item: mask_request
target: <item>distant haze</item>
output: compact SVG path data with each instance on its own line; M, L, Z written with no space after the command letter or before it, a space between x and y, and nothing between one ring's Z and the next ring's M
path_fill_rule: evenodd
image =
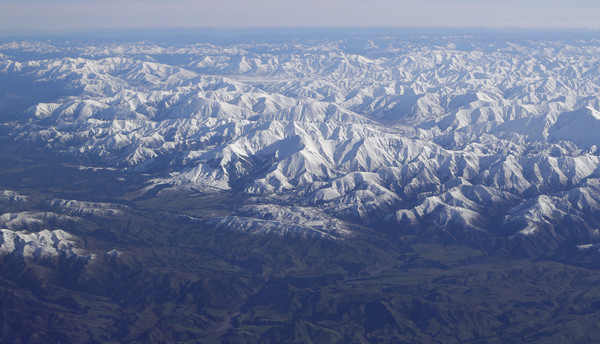
M559 1L555 0L419 0L373 0L369 1L347 0L178 0L171 1L139 0L106 1L93 0L0 0L0 31L92 29L111 28L180 27L307 26L336 26L461 27L556 28L600 28L600 2L588 0Z

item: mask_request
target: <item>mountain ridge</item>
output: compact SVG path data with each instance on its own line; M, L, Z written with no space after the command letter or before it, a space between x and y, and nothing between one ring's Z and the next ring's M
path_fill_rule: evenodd
M33 106L26 117L10 124L16 140L46 146L66 154L137 173L154 173L153 184L212 192L227 189L262 198L265 206L292 203L318 208L340 220L365 224L387 221L402 226L438 226L440 230L471 231L489 236L535 236L544 231L546 249L554 248L566 239L573 223L581 230L579 240L595 241L597 181L600 177L597 134L600 105L596 46L579 41L551 41L510 43L484 49L485 42L474 42L471 47L453 48L449 37L447 47L380 37L378 44L369 44L360 51L345 52L344 41L298 42L291 44L265 44L161 46L144 43L104 47L79 47L82 56L23 62L3 58L0 69L5 75L28 75L36 78L64 80L81 94ZM187 62L170 65L165 61L186 55ZM140 50L162 57L163 62L140 54ZM503 218L499 230L490 220L499 217ZM551 221L570 223L553 228ZM563 210L548 214L547 207Z

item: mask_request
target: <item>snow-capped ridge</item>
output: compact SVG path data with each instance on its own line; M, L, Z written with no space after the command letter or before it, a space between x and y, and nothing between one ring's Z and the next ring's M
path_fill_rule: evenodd
M39 232L29 233L31 232L14 231L7 229L0 229L0 254L14 254L25 258L44 259L61 256L68 258L74 257L89 260L93 259L95 255L89 254L77 247L77 238L74 236L62 230L43 230Z

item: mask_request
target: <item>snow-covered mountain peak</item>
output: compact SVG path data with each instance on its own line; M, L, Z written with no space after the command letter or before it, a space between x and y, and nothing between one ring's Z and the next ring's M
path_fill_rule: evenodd
M209 192L228 190L262 198L262 205L271 204L274 213L240 211L239 216L218 219L221 226L230 228L234 222L252 232L271 217L284 224L283 203L324 212L319 217L368 224L384 222L401 230L446 231L458 237L461 231L479 237L540 235L550 247L572 234L582 238L598 225L597 203L600 145L600 47L593 41L480 41L457 37L421 37L410 40L376 36L362 49L345 40L297 41L293 43L156 45L148 42L69 47L60 58L10 60L21 51L44 52L48 44L28 42L1 44L0 72L4 77L62 81L73 94L31 106L27 116L10 124L14 139L46 146L65 154L134 173L151 173L154 183ZM54 206L77 213L76 207L58 202ZM98 214L118 210L92 206Z

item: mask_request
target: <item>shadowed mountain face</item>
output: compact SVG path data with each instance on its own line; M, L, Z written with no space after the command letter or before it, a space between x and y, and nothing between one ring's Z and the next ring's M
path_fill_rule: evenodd
M555 41L452 37L398 38L374 35L371 39L293 40L281 43L196 44L30 41L0 43L0 122L1 144L0 193L1 317L8 319L2 337L11 342L388 342L546 342L562 337L592 342L600 336L596 323L599 296L594 291L600 234L600 43L592 38Z

